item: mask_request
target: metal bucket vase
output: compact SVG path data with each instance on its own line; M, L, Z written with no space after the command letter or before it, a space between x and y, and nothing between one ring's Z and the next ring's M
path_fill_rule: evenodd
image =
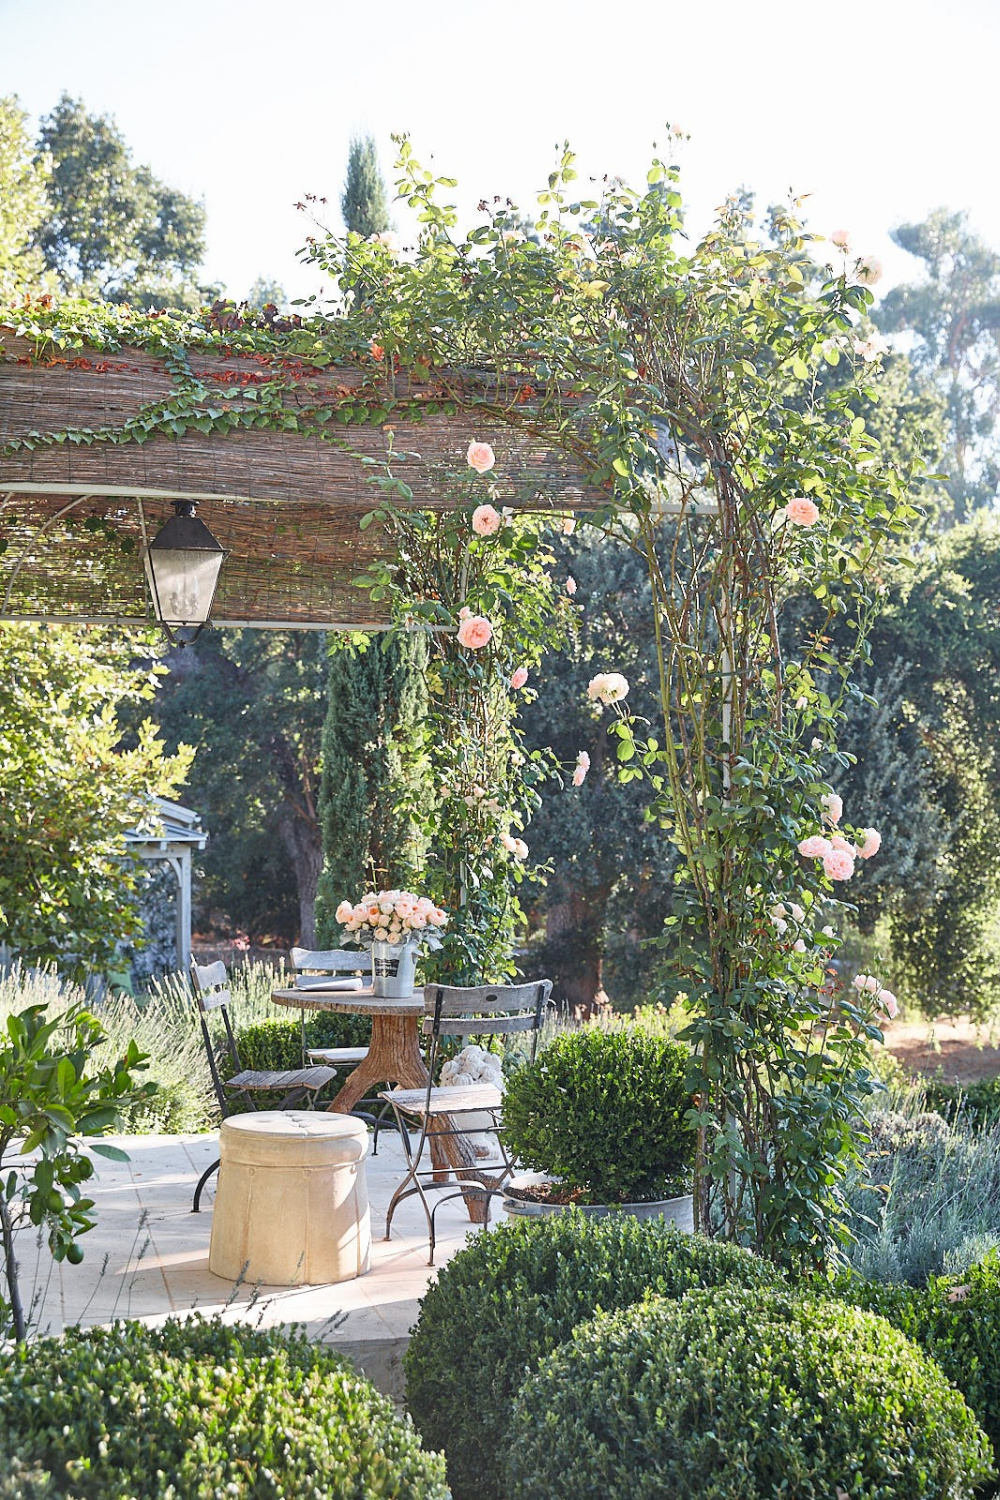
M376 996L384 998L403 998L413 994L415 982L415 970L419 945L411 942L399 945L376 941L372 945L372 959L373 991Z

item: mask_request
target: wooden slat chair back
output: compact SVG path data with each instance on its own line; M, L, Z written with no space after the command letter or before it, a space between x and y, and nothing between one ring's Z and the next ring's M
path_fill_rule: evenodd
M407 1155L407 1172L393 1194L387 1213L386 1240L390 1237L392 1217L398 1203L413 1195L419 1196L428 1223L429 1264L433 1264L436 1238L435 1215L441 1204L454 1198L502 1196L502 1185L516 1169L499 1133L502 1092L492 1084L440 1087L433 1083L442 1037L495 1039L530 1033L530 1059L535 1060L538 1035L550 1001L552 982L545 980L535 983L511 986L454 987L435 985L425 987L423 1031L430 1038L429 1079L426 1089L392 1090L379 1095L393 1106ZM462 1115L488 1113L501 1156L501 1171L462 1164L456 1172L457 1186L430 1205L428 1191L450 1186L439 1165L421 1166L425 1148L434 1143L440 1149L443 1138L462 1138ZM417 1122L416 1141L411 1141L406 1122Z
M368 987L372 980L372 961L370 949L364 952L337 949L329 950L311 950L295 946L291 949L290 958L297 975L360 977ZM357 1067L368 1055L368 1047L339 1047L305 1048L305 1017L303 1011L303 1056L311 1062L325 1064L338 1068ZM374 1098L367 1098L360 1101L349 1113L373 1126L372 1156L377 1155L380 1129L396 1128L389 1106Z
M229 1012L232 997L225 964L220 960L205 966L191 961L192 986L198 1010L206 1053L215 1092L223 1118L230 1116L232 1095L239 1095L253 1111L257 1108L253 1095L262 1092L278 1092L283 1094L278 1109L288 1109L307 1098L314 1100L317 1092L336 1077L336 1068L328 1066L305 1066L299 1069L269 1071L243 1069ZM214 1011L221 1015L226 1045L233 1067L233 1077L222 1079L208 1019ZM193 1212L199 1212L202 1189L220 1164L216 1161L203 1174L195 1190Z

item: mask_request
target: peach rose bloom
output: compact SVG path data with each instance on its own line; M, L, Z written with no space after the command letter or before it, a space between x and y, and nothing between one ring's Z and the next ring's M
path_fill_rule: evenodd
M486 473L494 467L496 461L494 451L489 444L475 441L469 443L467 454L467 460L470 466L479 474Z
M882 842L882 837L879 831L873 828L863 829L864 842L857 852L862 859L869 859L879 852Z
M563 519L562 528L562 533L567 536L572 535L575 531L577 523L575 517L568 516Z
M820 513L816 503L803 495L789 500L785 508L785 515L790 523L800 526L811 526L816 523L819 518Z
M578 787L582 785L589 771L591 763L591 759L587 751L582 751L578 753L576 767L573 773L572 781L573 787Z
M565 592L571 597L575 595L577 591L577 584L575 579L571 575L566 578L565 585Z
M832 824L838 824L843 813L843 803L841 797L835 793L829 793L821 796L820 801L824 818Z
M471 523L473 531L480 536L486 537L494 535L499 531L503 523L503 516L491 505L485 504L480 506L474 511Z
M370 351L373 358L377 361L381 361L384 357L385 349L372 338L370 346Z
M866 287L871 287L875 285L881 280L883 273L881 262L873 256L866 256L859 260L856 271L857 280Z
M823 858L824 871L831 880L842 881L850 879L855 871L854 860L846 850L832 848Z
M522 666L517 668L512 675L510 681L510 687L515 690L519 690L526 685L528 678L528 670Z
M468 649L477 650L488 645L493 635L493 628L489 620L484 617L471 615L462 620L457 633L457 637L460 644Z

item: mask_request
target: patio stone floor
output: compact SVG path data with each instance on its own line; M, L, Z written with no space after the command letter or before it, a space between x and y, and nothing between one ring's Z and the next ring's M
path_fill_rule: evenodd
M216 1134L116 1137L108 1140L129 1153L127 1164L95 1157L96 1176L86 1185L97 1206L97 1226L79 1240L85 1254L81 1265L55 1264L26 1228L17 1237L24 1300L35 1302L31 1320L39 1333L57 1333L69 1325L91 1326L126 1317L154 1323L195 1310L265 1327L294 1324L351 1356L382 1390L398 1399L402 1392L400 1359L418 1312L418 1301L436 1270L427 1265L426 1223L418 1201L408 1200L396 1211L391 1241L383 1239L387 1203L404 1169L400 1139L387 1130L380 1135L377 1155L367 1158L367 1179L372 1221L372 1269L362 1277L333 1285L284 1288L232 1283L209 1272L208 1261L215 1177L203 1195L200 1215L190 1212L194 1188L201 1173L218 1154ZM471 1224L461 1199L443 1206L437 1216L436 1265L441 1265L479 1229ZM492 1217L502 1216L499 1200L493 1200Z

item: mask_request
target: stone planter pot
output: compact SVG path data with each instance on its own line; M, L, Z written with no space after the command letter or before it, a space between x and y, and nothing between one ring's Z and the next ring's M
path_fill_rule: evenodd
M411 942L395 945L384 942L372 942L372 953L373 991L376 996L384 998L402 998L412 995L415 985L415 968L419 950L419 942Z
M681 1232L693 1233L693 1195L688 1194L665 1200L613 1205L577 1205L577 1211L590 1218L602 1218L610 1215L625 1214L640 1219L662 1218L666 1222L674 1224ZM508 1196L503 1199L504 1210L512 1217L539 1218L547 1215L567 1212L570 1206ZM536 1186L552 1180L543 1173L526 1173L514 1177L505 1185L506 1189Z

